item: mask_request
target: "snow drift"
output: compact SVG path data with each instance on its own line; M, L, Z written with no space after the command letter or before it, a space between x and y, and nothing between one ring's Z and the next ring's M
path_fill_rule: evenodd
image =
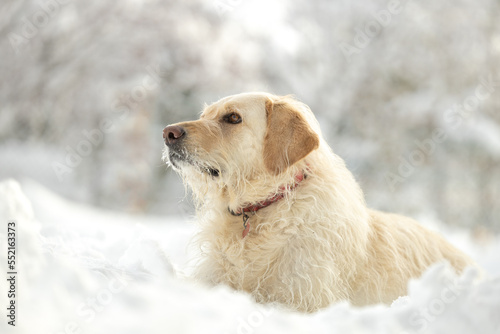
M6 262L7 221L15 221L17 230L17 263L16 328L7 324L8 319L4 313L0 326L2 333L169 333L396 333L500 333L500 277L498 273L500 243L497 238L487 247L475 245L460 232L447 232L448 239L465 247L486 270L487 274L480 278L477 270L471 269L457 278L444 263L431 268L418 280L409 282L409 296L399 298L391 307L380 305L362 308L355 308L346 303L339 303L314 314L297 314L269 305L258 305L246 294L232 291L225 287L208 288L196 285L180 273L189 270L188 243L196 228L177 217L163 217L129 216L95 209L66 201L34 183L26 181L21 185L13 179L0 183L0 218L3 226L0 231L0 260L4 269ZM0 286L3 314L6 305L7 280L1 279Z

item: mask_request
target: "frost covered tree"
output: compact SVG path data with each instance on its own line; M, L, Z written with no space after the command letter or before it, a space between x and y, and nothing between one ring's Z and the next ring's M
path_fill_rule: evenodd
M205 102L209 103L227 95L249 90L261 90L279 94L294 94L315 112L333 149L344 158L359 180L372 207L414 215L430 215L451 224L499 229L500 153L500 45L500 2L493 0L442 2L374 1L342 2L320 1L188 1L131 0L117 3L108 1L87 3L63 0L26 0L4 3L0 16L0 45L2 49L0 97L0 154L20 160L0 167L0 176L29 176L70 197L103 206L126 210L179 213L179 202L184 197L181 182L160 162L161 130L166 124L195 118ZM52 167L59 162L59 175Z

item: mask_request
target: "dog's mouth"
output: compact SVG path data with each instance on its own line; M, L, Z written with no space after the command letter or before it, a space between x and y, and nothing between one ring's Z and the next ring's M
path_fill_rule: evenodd
M205 165L193 160L191 156L184 150L180 151L180 152L175 150L169 149L168 154L168 160L174 169L181 170L182 168L182 164L187 164L197 168L200 172L205 173L213 177L220 177L220 170L211 166Z

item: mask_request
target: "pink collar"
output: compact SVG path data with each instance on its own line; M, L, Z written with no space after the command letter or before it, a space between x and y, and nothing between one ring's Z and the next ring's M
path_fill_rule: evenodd
M259 210L267 207L277 202L285 197L286 193L295 189L307 176L304 172L301 172L295 176L295 180L294 184L279 187L279 192L270 197L265 200L255 203L239 209L235 212L228 210L232 215L237 216L243 215L243 221L244 229L242 234L242 238L245 238L248 233L250 229L250 224L248 221L249 217L246 213L251 213L253 214Z

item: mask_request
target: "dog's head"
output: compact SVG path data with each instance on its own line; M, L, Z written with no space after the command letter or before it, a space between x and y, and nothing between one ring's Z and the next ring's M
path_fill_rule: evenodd
M193 187L195 183L215 183L228 187L249 183L251 180L276 178L303 159L319 146L318 127L309 125L314 118L306 106L289 97L280 97L264 93L248 93L226 97L211 105L206 107L198 120L178 123L166 127L162 132L166 147L163 158Z

